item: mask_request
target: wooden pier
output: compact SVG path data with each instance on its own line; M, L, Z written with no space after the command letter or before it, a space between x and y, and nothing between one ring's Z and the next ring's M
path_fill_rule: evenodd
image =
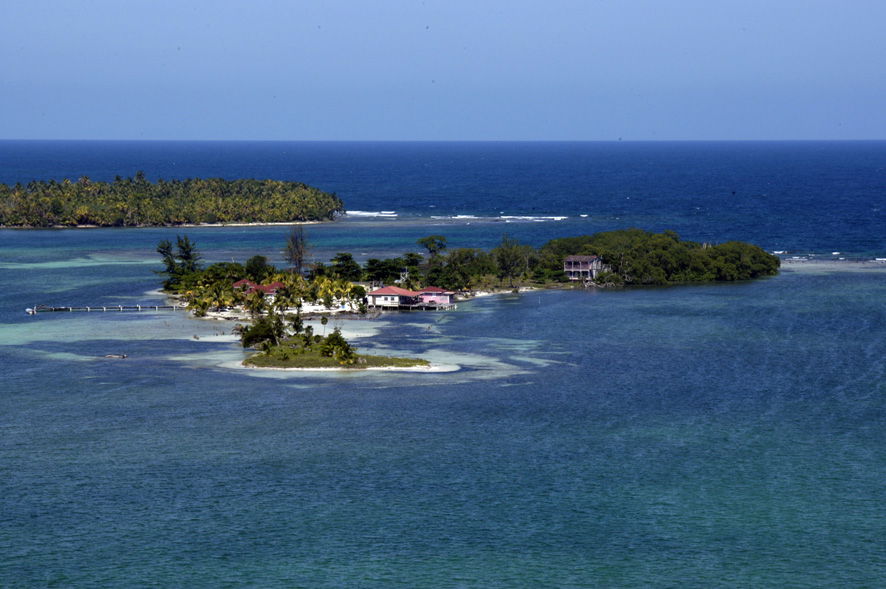
M167 310L176 311L186 311L188 306L175 304L176 305L109 305L87 306L56 306L38 305L32 308L28 308L24 311L30 315L35 315L39 313L56 312L128 312L151 311L163 311Z

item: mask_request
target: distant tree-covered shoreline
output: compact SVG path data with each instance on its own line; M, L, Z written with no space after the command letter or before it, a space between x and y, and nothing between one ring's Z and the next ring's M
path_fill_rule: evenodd
M582 254L600 256L609 269L596 278L597 285L661 285L703 282L748 280L777 274L780 266L779 258L766 252L760 247L743 242L733 241L717 244L701 243L683 240L673 231L654 233L635 228L575 237L554 239L543 246L540 251L542 258L558 265L567 255Z
M94 182L85 176L76 181L37 181L11 186L0 184L0 227L46 227L91 225L107 227L169 226L189 224L230 223L263 223L331 220L336 214L344 211L343 203L337 196L298 182L247 179L227 180L219 178L178 180L150 182L141 171L131 178L118 177L112 182Z
M405 286L432 285L458 291L464 291L526 286L550 286L570 283L563 263L570 255L596 255L604 266L593 282L599 286L624 286L665 285L748 280L778 274L780 259L751 244L735 241L718 244L700 243L681 239L674 231L653 233L638 229L624 229L582 236L554 239L536 249L504 234L499 245L489 251L473 248L447 248L446 237L434 234L417 242L429 252L427 258L413 252L387 260L369 259L362 269L347 252L338 253L329 265L315 264L311 273L376 284L400 283Z

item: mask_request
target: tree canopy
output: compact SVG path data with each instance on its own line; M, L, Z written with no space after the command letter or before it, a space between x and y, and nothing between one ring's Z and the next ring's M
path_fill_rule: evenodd
M178 287L184 277L191 275L199 271L199 262L201 258L194 243L186 236L177 236L175 250L169 240L164 240L159 243L156 250L163 258L164 270L159 273L166 274L167 278L164 282L164 288L172 290Z
M417 243L427 249L430 256L436 256L446 248L447 246L445 237L441 235L431 235L418 240Z
M0 226L21 227L41 227L86 225L109 226L164 226L188 224L249 222L290 222L332 219L335 215L344 211L343 202L336 196L298 182L247 179L227 180L219 178L149 182L141 171L131 178L117 177L113 182L93 182L87 176L75 181L37 181L11 186L0 184Z
M259 254L242 264L223 261L199 270L200 255L187 236L177 238L175 245L165 240L156 249L163 259L166 289L185 294L198 307L212 308L226 306L234 299L259 312L263 304L262 295L254 293L253 300L231 290L233 282L246 278L258 283L280 282L285 286L277 292L277 300L295 306L302 300L322 301L328 306L337 300L361 301L366 291L353 283L363 281L375 286L397 284L409 289L433 286L460 291L534 284L565 283L564 262L568 255L598 255L606 268L595 280L600 285L660 285L700 282L745 280L777 274L781 261L755 245L734 241L714 245L682 240L675 232L650 233L637 228L555 239L536 249L505 234L498 246L489 251L471 248L438 249L428 260L413 252L386 259L370 258L361 266L349 252L338 252L328 264L315 263L306 281L302 274L280 271ZM441 236L433 236L426 241L437 243L445 241Z
M780 265L780 259L751 244L735 241L714 245L681 240L675 232L650 233L639 229L626 229L576 237L555 239L542 246L539 253L546 264L562 268L563 261L567 255L598 255L610 269L600 280L613 283L644 285L657 285L694 282L746 280L776 274Z

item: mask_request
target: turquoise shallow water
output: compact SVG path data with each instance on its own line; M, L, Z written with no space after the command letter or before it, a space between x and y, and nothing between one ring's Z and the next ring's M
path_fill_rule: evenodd
M477 299L450 313L395 315L359 324L357 344L367 352L415 354L462 367L457 372L330 374L257 372L236 368L244 353L222 335L231 325L190 319L179 313L24 315L34 305L158 303L155 244L187 231L209 261L242 260L258 252L278 262L287 228L223 228L0 231L0 585L4 586L611 587L874 587L886 585L886 422L886 268L882 265L787 264L778 277L753 283L597 292L537 292ZM453 247L493 247L505 232L536 247L551 238L633 226L654 230L673 229L693 241L741 239L775 250L817 254L817 259L886 257L886 217L882 208L886 143L436 143L0 142L0 182L87 176L99 181L144 170L150 179L206 176L274 178L303 181L340 193L349 210L397 210L397 219L361 216L307 230L317 260L348 250L360 260L414 250L419 237L444 233ZM125 361L105 360L107 353L128 353Z
M0 584L11 586L562 586L878 586L886 583L884 394L886 390L886 269L863 266L790 266L778 277L753 283L597 292L540 292L475 299L451 313L392 315L371 324L357 344L368 351L402 351L462 365L458 373L266 374L224 367L243 356L237 346L214 336L230 327L173 313L24 316L23 308L38 303L157 301L152 246L170 230L98 230L71 232L1 232L0 363L3 374L0 398ZM189 231L211 260L277 250L285 229L257 228ZM400 251L424 228L358 225L360 238L379 251ZM314 229L321 253L345 247L348 224ZM460 238L495 241L489 230L472 226ZM122 362L100 358L119 351L131 356Z

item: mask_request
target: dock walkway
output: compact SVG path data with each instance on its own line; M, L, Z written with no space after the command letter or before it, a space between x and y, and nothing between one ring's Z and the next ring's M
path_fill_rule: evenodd
M188 306L175 304L176 305L106 305L84 306L56 306L38 305L32 308L28 308L24 311L30 315L35 315L39 313L56 312L124 312L157 311L167 310L176 311L186 311Z

